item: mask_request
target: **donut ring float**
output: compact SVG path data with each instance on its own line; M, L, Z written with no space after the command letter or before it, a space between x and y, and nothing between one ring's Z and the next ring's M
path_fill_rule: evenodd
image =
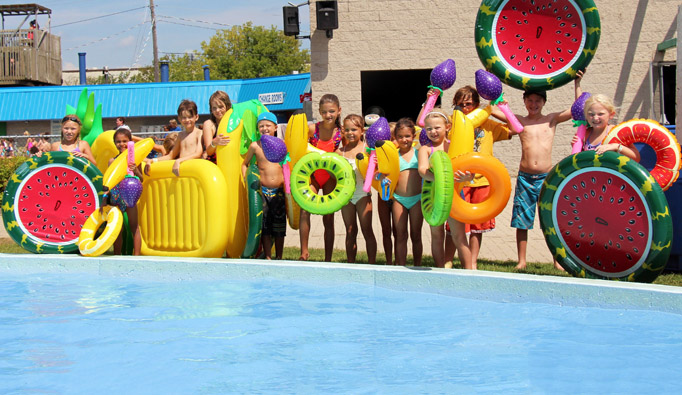
M114 243L118 236L122 228L123 222L123 215L117 206L106 206L101 209L95 210L88 218L82 228L79 236L78 245L81 255L89 257L95 257L100 255L107 251ZM103 232L99 237L95 237L98 229L103 223L106 223Z
M312 152L303 156L296 164L292 170L291 192L295 201L299 204L301 208L313 214L324 215L333 213L339 210L349 202L355 190L355 173L348 161L338 154L332 153L322 153ZM326 170L336 178L336 186L329 194L321 195L314 192L310 187L310 178L315 170Z
M680 152L680 146L677 141L675 136L664 127L655 121L647 119L634 119L622 123L614 127L604 139L603 144L615 143L625 145L631 145L637 142L644 143L652 147L656 154L656 163L651 172L651 174L661 187L665 191L677 180L682 163Z
M594 151L586 151L565 158L552 169L544 181L539 200L539 219L548 247L561 266L574 276L629 281L652 282L666 266L672 246L672 219L666 198L661 188L646 169L635 161L611 151L599 155Z
M454 185L453 172L449 156L443 151L435 151L429 159L430 163L430 168L434 176L434 181L423 180L421 199L421 207L424 218L429 225L434 226L439 226L446 222L449 215L452 204L454 192Z
M480 5L475 24L475 43L479 58L484 67L505 83L518 89L551 90L574 80L576 71L587 67L595 53L599 42L601 29L599 14L593 0L559 0L540 2L520 0L484 0Z
M91 212L99 207L102 187L102 173L87 159L75 156L70 152L45 152L40 158L33 156L17 168L8 181L3 197L2 212L5 228L12 239L23 248L34 253L65 253L78 251L77 243L81 229Z
M505 167L499 160L492 156L471 152L473 153L464 154L452 159L451 163L453 170L469 171L472 173L482 174L488 181L490 185L490 191L488 196L483 202L477 203L469 203L457 196L453 197L450 213L451 217L463 223L475 224L484 222L496 216L503 211L509 199L511 191L511 183L509 175ZM456 184L460 187L464 184Z

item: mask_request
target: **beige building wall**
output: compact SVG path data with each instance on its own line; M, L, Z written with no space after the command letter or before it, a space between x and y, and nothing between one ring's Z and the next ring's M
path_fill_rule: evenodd
M311 40L311 72L314 116L321 94L335 93L340 99L344 113L360 113L369 103L361 103L361 71L408 69L430 69L448 58L454 59L457 65L457 81L454 87L444 93L443 103L451 103L456 88L469 84L474 85L474 72L482 66L478 58L474 42L474 25L480 2L472 0L338 0L339 29L333 31L333 39L328 39L323 31L313 29ZM601 16L602 31L599 47L582 83L583 89L593 93L602 93L613 98L619 108L617 121L652 116L649 70L653 60L675 61L675 49L657 54L656 47L659 42L675 37L678 0L595 0ZM521 153L518 139L496 144L495 152L515 177ZM549 92L545 112L560 111L570 107L574 99L573 85L569 84ZM557 162L570 153L570 140L575 131L569 121L558 127L553 152L553 161ZM516 113L525 114L520 91L505 85L505 96ZM311 29L316 27L315 1L310 3ZM429 82L424 80L424 93Z

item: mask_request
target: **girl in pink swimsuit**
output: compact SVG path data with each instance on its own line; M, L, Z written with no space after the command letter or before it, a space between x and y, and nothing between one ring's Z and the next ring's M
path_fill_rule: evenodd
M342 142L340 120L341 107L338 97L332 94L326 94L321 97L319 104L319 111L322 121L309 125L309 144L328 152L335 152ZM310 230L310 213L301 209L299 230L301 250L300 260L307 260L309 256L308 245ZM323 215L324 233L325 261L331 261L334 241L334 214ZM330 193L335 188L335 180L330 181L330 175L324 170L318 170L313 174L311 187L316 191L322 189L324 194Z

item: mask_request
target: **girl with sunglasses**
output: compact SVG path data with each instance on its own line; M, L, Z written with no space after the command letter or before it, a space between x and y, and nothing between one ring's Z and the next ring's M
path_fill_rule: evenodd
M51 147L51 151L63 151L70 152L75 156L86 158L96 166L96 162L91 150L90 146L86 141L80 140L81 122L79 118L75 114L71 114L64 117L61 122L61 141L52 143Z

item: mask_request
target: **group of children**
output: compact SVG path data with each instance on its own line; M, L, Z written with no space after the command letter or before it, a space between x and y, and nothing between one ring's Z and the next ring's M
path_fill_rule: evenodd
M429 141L420 147L416 142L418 129L411 118L403 118L391 123L392 141L399 150L400 174L392 201L375 200L382 228L383 242L387 264L406 265L409 236L412 242L413 265L421 265L423 248L421 229L424 221L420 204L422 180L433 180L428 158L436 151L448 151L452 112L437 107L426 113L424 129ZM490 114L500 121L489 119L475 130L473 151L492 155L494 142L519 136L522 152L514 198L511 227L516 228L518 269L525 269L528 230L532 228L541 186L552 165L551 153L556 125L571 118L570 109L548 114L542 112L547 99L545 91L524 91L523 100L527 115L517 117L524 130L510 130L505 115L494 105ZM357 251L358 224L365 240L368 263L376 263L377 243L372 227L373 196L363 190L363 179L355 164L356 155L366 151L365 137L366 119L356 114L342 115L339 98L332 94L324 94L319 103L320 122L309 124L309 143L321 150L338 154L347 159L356 174L356 190L351 200L341 211L345 227L347 262L355 262ZM216 149L229 143L229 137L217 133L218 125L231 106L230 98L225 92L217 91L210 98L210 117L200 129L197 124L199 117L196 104L189 100L183 100L178 109L178 119L182 127L174 144L163 149L164 155L147 161L174 160L173 173L179 175L180 164L186 160L203 158L216 163ZM273 242L275 247L275 259L281 259L287 226L282 165L268 161L258 140L252 143L243 161L241 172L245 175L253 156L260 171L262 196L264 201L262 244L265 258L270 259ZM451 267L456 251L463 268L476 269L483 234L495 228L495 218L480 224L465 224L449 217L446 226L431 226L431 253L437 267ZM592 95L585 104L585 116L590 125L582 150L615 151L639 161L639 153L635 147L600 143L612 127L609 123L615 115L614 104L605 95ZM62 121L61 141L52 144L52 151L70 151L95 163L88 143L79 139L81 121L74 115L67 115ZM463 171L455 171L455 181L468 183L462 190L462 198L471 203L479 203L487 198L491 187L484 176ZM467 115L480 106L479 96L475 88L466 85L455 93L452 105ZM310 213L302 211L300 217L300 260L309 259ZM325 260L331 262L334 240L334 214L323 215ZM311 178L311 188L326 194L334 189L335 181L325 170L317 170ZM278 124L275 114L264 112L256 119L260 135L276 136ZM134 253L139 254L140 240L135 208L120 207L136 220L130 221L134 242ZM120 152L126 149L127 142L133 139L129 128L118 128L113 137ZM576 100L582 93L580 83L584 72L578 71L575 81ZM109 204L117 204L115 192L110 194ZM141 168L134 169L137 177L144 177ZM120 243L116 243L115 252L120 252ZM429 91L427 96L439 92Z

